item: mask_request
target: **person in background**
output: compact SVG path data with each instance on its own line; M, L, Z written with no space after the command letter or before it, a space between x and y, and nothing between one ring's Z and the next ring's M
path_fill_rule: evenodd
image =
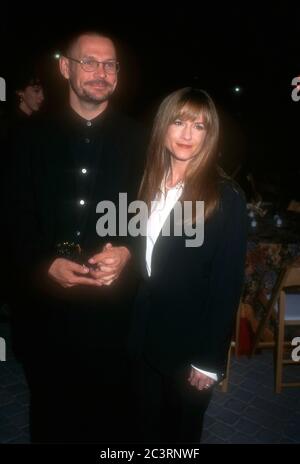
M8 214L7 209L9 200L11 197L11 185L7 174L10 170L16 154L11 147L21 131L26 131L40 113L44 99L44 90L39 76L33 64L28 62L28 63L19 64L21 68L15 72L15 77L12 87L14 87L13 95L8 95L7 107L5 112L1 117L0 139L1 147L1 167L0 183L1 195L1 208L5 218ZM0 304L9 315L9 304L10 282L9 276L12 271L12 269L1 270L0 299ZM0 238L2 245L2 250L1 254L3 262L6 262L8 267L10 266L10 260L9 251L11 235L9 231L7 235L3 227L0 233Z
M39 73L36 69L36 65L31 62L21 62L17 70L14 71L14 77L11 81L11 91L8 96L7 106L1 129L1 143L3 148L3 152L11 152L11 147L15 137L17 137L20 130L26 131L28 126L30 127L41 114L44 106L45 98L45 91Z
M23 82L19 82L18 86L15 92L17 97L18 102L17 107L17 114L21 117L29 117L40 110L42 105L44 101L44 90L40 78L33 73L23 77Z
M243 283L247 235L247 218L244 194L234 181L227 177L217 166L218 150L219 118L214 103L206 92L188 87L175 91L163 100L156 115L144 174L140 189L139 198L147 204L150 212L147 224L147 234L141 241L140 265L143 278L137 294L129 341L129 349L134 367L135 377L137 432L138 440L142 442L200 442L203 418L209 403L214 386L224 378L227 356ZM182 235L174 233L174 225L179 220L174 211L177 204L191 201L194 207L192 215L182 220L194 225L201 222L196 206L197 200L204 201L204 243L200 246L186 246L186 240L190 238L183 229ZM162 228L168 220L170 225L170 234L163 233Z

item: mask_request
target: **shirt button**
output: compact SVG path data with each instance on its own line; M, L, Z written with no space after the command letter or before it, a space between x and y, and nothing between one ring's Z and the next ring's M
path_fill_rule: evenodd
M79 237L81 234L81 232L80 231L76 231L76 235Z
M85 205L85 200L81 199L79 202L80 205L83 206Z
M89 138L85 138L85 143L88 144L90 143L90 139Z
M86 125L89 127L92 125L91 121L87 121Z
M87 174L87 169L86 168L82 168L81 171L82 174Z

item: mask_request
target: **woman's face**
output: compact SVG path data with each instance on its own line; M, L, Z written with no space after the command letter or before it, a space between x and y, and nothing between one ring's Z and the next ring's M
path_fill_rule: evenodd
M26 107L27 110L32 113L33 112L39 111L40 107L44 100L44 96L43 89L41 85L28 85L24 90L19 92L19 94L22 99L23 103Z
M202 149L207 131L204 123L204 119L201 115L194 120L185 120L178 118L172 123L169 126L166 134L165 145L171 153L172 156L179 161L184 161L188 162L196 156L199 152Z

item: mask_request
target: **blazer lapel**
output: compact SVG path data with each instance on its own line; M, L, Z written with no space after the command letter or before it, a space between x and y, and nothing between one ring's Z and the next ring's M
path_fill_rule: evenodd
M162 228L153 248L151 260L151 275L157 268L161 272L164 266L168 262L174 243L174 241L180 237L173 236L174 226L174 209L173 207L170 213L166 220L166 221L170 220L170 235L166 236L162 234Z

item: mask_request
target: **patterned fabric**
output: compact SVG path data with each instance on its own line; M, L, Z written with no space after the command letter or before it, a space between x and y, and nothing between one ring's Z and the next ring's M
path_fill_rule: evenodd
M239 349L240 354L249 354L254 334L260 321L264 314L264 308L259 299L269 298L282 268L292 263L300 264L300 234L293 221L290 228L286 221L286 227L280 229L267 225L256 232L250 231L247 249L245 285L242 297ZM272 317L263 334L263 341L273 341L274 337L274 321Z

